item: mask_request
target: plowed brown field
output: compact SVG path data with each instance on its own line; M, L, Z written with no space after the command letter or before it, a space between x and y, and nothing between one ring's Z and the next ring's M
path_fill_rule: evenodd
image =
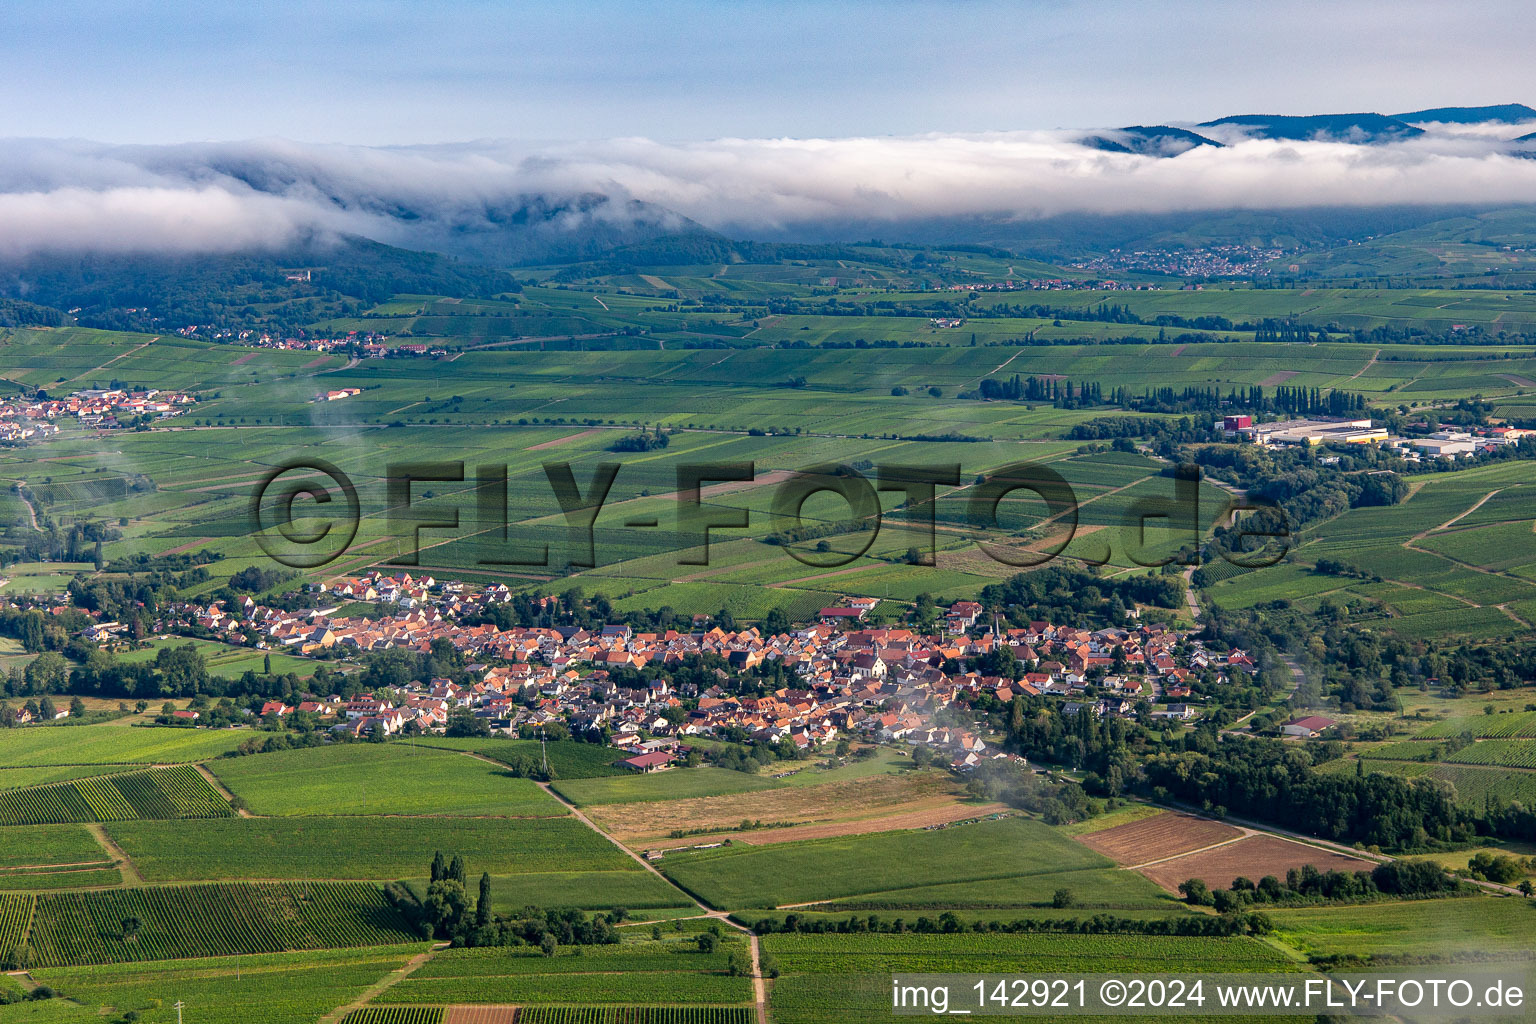
M1080 842L1124 865L1138 865L1191 852L1243 836L1242 830L1223 823L1178 813L1170 812L1100 831L1079 836Z
M1176 891L1179 883L1191 878L1201 878L1211 889L1228 888L1235 877L1243 876L1255 882L1268 874L1283 879L1288 870L1310 864L1320 871L1338 870L1343 871L1370 870L1375 863L1304 844L1266 835L1252 835L1239 841L1213 849L1163 861L1139 871L1147 878L1171 892Z
M515 1024L518 1007L509 1005L484 1005L482 1006L452 1006L447 1009L444 1024Z

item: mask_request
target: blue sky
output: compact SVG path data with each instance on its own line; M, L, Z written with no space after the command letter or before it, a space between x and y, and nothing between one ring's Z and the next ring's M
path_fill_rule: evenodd
M1217 3L1183 0L1096 3L886 0L880 3L719 0L715 2L409 3L372 0L328 4L257 0L239 3L130 0L116 3L8 0L0 10L0 136L80 137L113 142L162 142L278 136L301 140L386 145L492 138L544 141L639 136L669 141L737 136L838 136L1110 125L1205 118L1242 111L1396 110L1444 103L1536 102L1536 24L1526 3L1329 2Z

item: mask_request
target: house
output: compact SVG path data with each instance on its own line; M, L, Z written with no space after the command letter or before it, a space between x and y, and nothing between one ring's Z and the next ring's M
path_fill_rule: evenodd
M1196 709L1190 705L1182 703L1173 703L1155 707L1150 716L1157 719L1188 720L1194 718L1197 714Z
M1291 720L1283 724L1281 728L1282 735L1306 738L1316 738L1322 732L1335 725L1336 721L1320 716L1308 716Z
M184 721L195 721L200 717L200 713L196 711L183 709L184 710L177 710L172 713L173 718Z
M633 771L644 773L670 769L676 757L671 751L657 750L619 761L618 765Z

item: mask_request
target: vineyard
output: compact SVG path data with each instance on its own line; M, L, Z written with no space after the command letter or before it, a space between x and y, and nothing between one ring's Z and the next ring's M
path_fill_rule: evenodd
M186 764L0 791L0 825L26 825L121 821L149 819L162 820L227 817L233 813L228 804L196 769Z
M304 883L290 882L145 888L38 895L30 939L34 965L46 967L407 943L416 938L376 887L359 883ZM137 929L125 929L124 921L138 920Z
M29 895L10 895L0 894L0 955L23 945L32 916L34 898Z
M755 1019L755 1010L748 1007L718 1007L696 1006L674 1007L595 1007L534 1006L521 1008L517 1024L751 1024Z
M444 1010L440 1007L402 1006L400 1007L363 1007L348 1014L343 1020L343 1024L443 1024Z
M1516 712L1493 715L1486 715L1448 719L1430 726L1416 734L1416 738L1429 739L1450 738L1465 734L1478 738L1536 737L1536 712Z
M1536 799L1536 773L1500 771L1498 767L1484 765L1372 760L1363 757L1365 772L1379 772L1406 778L1420 778L1449 783L1454 787L1456 801L1464 806L1483 809L1489 799L1504 802L1518 801L1529 807ZM1331 774L1352 773L1356 770L1355 762L1341 758L1321 766L1320 770Z
M1523 768L1536 768L1536 741L1495 739L1476 742L1445 759L1451 763Z

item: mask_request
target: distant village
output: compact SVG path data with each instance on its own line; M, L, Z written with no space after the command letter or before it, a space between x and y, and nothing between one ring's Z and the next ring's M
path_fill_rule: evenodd
M497 733L530 735L557 722L577 734L605 733L613 745L634 754L624 765L636 771L660 771L676 763L688 737L739 736L811 750L845 737L876 742L904 741L929 747L955 770L967 771L986 759L1011 757L941 713L964 695L986 694L1005 702L1027 694L1059 699L1061 713L1187 721L1200 716L1200 700L1189 683L1208 672L1220 683L1257 668L1245 651L1209 652L1200 641L1159 622L1095 630L1041 621L1015 629L984 622L981 604L962 600L949 607L937 634L865 624L878 599L854 598L821 610L815 623L772 635L756 629L724 629L699 616L694 631L637 632L622 624L589 630L566 626L497 628L494 624L459 625L514 597L505 584L478 585L377 571L309 586L313 595L338 602L331 607L285 612L244 597L234 608L221 603L172 605L155 628L162 635L186 631L264 650L323 657L402 649L426 653L441 639L465 656L470 682L439 678L351 699L314 699L293 705L268 701L259 715L316 714L335 732L361 736L443 731L453 710L463 708ZM713 654L738 673L776 661L795 682L763 697L736 695L723 668L716 686L673 685L660 674L639 686L617 684L614 675L644 678L647 667L675 667L692 656ZM966 669L1008 647L1025 672L1019 680ZM382 618L340 614L341 607L361 602L391 605L398 610ZM123 626L99 622L83 638L107 645L120 640ZM559 597L536 599L554 611ZM197 711L177 713L196 724Z
M45 398L37 399L16 398L0 401L0 441L16 442L53 436L59 429L57 419L73 416L82 426L100 429L114 429L125 425L123 421L147 416L159 419L177 416L195 403L195 399L184 393L151 389L81 389L62 399Z

